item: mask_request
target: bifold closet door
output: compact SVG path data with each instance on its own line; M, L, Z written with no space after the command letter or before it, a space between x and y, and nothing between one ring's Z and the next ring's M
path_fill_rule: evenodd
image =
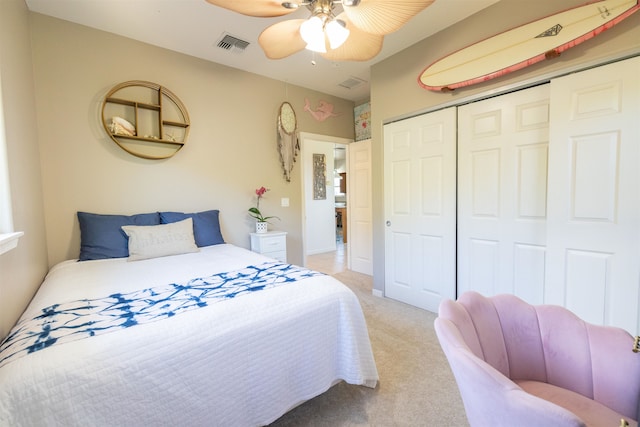
M546 302L564 305L586 320L594 323L624 327L634 336L640 332L638 304L639 300L640 254L640 56L553 80L551 84L551 135L549 175L548 230L548 257L545 292Z
M514 294L531 303L542 303L544 298L546 243L547 168L549 139L549 84L540 86L461 106L458 115L458 295L473 289L485 295L504 293Z
M456 107L451 108L384 125L384 179L385 201L385 296L428 310L437 312L440 301L444 298L455 299L456 226Z

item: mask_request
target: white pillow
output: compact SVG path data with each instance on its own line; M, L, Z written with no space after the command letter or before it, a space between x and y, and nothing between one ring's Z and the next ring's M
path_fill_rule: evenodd
M194 252L198 252L199 250L195 242L193 230L193 221L191 217L184 220L168 224L145 226L121 226L122 230L126 233L129 238L128 242L129 256L128 260L132 261Z

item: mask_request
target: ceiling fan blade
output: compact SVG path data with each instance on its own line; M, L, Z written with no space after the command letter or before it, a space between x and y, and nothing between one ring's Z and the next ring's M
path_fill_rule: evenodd
M345 13L341 13L336 19L340 19L346 22L346 26L350 31L349 36L343 45L333 50L329 50L325 53L321 54L326 59L337 61L366 61L376 56L382 48L383 42L383 36L378 34L372 34L361 30L353 25L349 20Z
M398 30L412 18L431 4L436 0L361 0L358 6L345 6L344 11L355 26L368 33L385 35Z
M281 59L291 55L305 48L306 44L300 35L300 26L306 19L292 19L279 22L266 28L258 37L258 41L268 59Z
M249 16L258 17L274 17L286 15L295 11L295 9L288 9L283 6L281 1L269 0L206 0L207 2L220 7Z

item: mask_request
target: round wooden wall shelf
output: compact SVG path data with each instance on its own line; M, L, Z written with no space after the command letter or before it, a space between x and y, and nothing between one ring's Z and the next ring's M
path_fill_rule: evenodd
M190 123L186 108L179 98L166 88L154 83L143 81L127 81L117 85L108 92L103 102L102 109L102 120L104 128L112 140L124 150L133 155L147 159L165 159L171 157L185 145L189 130Z

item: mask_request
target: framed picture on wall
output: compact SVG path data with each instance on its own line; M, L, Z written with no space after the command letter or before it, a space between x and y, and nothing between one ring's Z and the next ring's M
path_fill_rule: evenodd
M325 154L313 153L313 196L314 200L326 200L326 158Z
M371 138L370 122L371 116L371 107L370 102L354 107L355 138L355 140L358 141L367 139Z

